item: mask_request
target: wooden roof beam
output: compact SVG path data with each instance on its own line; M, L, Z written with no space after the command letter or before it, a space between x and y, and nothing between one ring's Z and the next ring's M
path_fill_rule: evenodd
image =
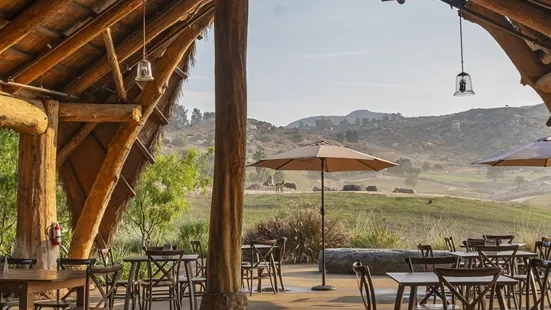
M107 28L103 35L104 40L108 58L109 62L111 65L111 69L113 76L114 81L118 96L126 103L128 101L127 98L126 91L124 83L123 75L122 74L112 38L110 28Z
M59 169L63 164L78 147L84 140L93 130L96 127L97 123L84 123L77 133L72 137L70 141L65 144L57 154L56 164Z
M75 258L81 258L88 257L92 248L93 240L98 233L99 226L118 180L127 157L142 128L145 124L164 92L175 67L180 63L187 51L204 27L211 23L214 15L212 10L198 21L198 27L189 27L173 41L162 57L155 62L156 73L155 80L147 83L142 94L140 103L144 108L142 121L135 123L123 123L111 142L105 158L97 175L88 197L83 207L82 213L74 230L68 257Z
M46 131L48 124L48 120L44 108L38 107L34 104L14 97L4 92L0 92L0 127L5 127L13 129L21 133L32 135L41 135Z
M178 1L172 6L167 9L148 24L146 28L146 41L148 42L160 34L165 30L179 21L187 18L203 0L189 0L187 1ZM111 67L107 57L104 58L91 65L87 71L82 74L65 88L66 92L72 94L79 94L83 92L108 73ZM143 45L142 30L138 30L115 48L120 63L141 49Z
M164 114L158 107L155 107L155 109L153 112L153 113L159 121L161 125L165 126L169 124L169 120L168 119Z
M519 0L496 1L494 0L470 0L469 3L474 3L478 5L517 22L525 25L551 38L551 20L549 17L549 13L545 10L534 6L525 1Z
M132 104L93 104L71 103L61 103L59 109L59 120L65 122L91 122L95 123L110 122L138 122L141 118L141 106Z
M30 83L57 64L75 52L84 45L100 34L106 29L124 17L142 4L142 0L129 0L127 1L119 1L83 27L74 33L68 38L19 72L13 76L14 81L19 83L26 84Z
M11 23L0 29L0 38L3 38L0 42L0 54L18 42L28 34L34 30L37 26L55 18L57 16L56 12L67 4L72 2L72 0L39 0L41 1L36 1L27 9L15 17Z
M156 162L156 160L149 150L138 137L135 144L144 156L151 164L155 164Z
M465 19L477 24L484 28L496 41L501 47L512 62L519 72L523 83L535 88L536 83L539 78L547 73L546 68L524 40L509 33L473 15L463 12ZM482 6L478 5L473 1L469 1L466 7L477 13L482 15L503 26L512 28L512 26L506 17ZM551 93L543 92L535 89L547 106L551 111Z

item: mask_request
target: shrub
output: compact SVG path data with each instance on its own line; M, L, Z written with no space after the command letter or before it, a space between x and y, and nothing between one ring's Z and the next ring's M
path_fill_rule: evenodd
M392 231L384 219L380 220L374 220L371 216L371 212L370 214L363 212L359 214L354 231L354 236L351 242L351 247L362 248L400 248L404 246L403 238Z
M201 243L203 252L206 253L208 249L208 240L209 226L209 222L205 220L200 221L196 220L183 222L179 228L179 237L178 241L180 242L179 247L187 252L191 253L192 251L190 243L192 241L200 241Z
M317 261L317 257L322 248L321 235L321 216L319 212L319 206L309 203L292 203L289 209L270 219L261 221L255 224L251 229L247 230L244 236L244 241L278 239L285 236L288 239L287 244L287 252L284 261L295 263L309 263ZM325 220L325 239L327 248L336 247L343 247L349 244L349 237L342 223Z

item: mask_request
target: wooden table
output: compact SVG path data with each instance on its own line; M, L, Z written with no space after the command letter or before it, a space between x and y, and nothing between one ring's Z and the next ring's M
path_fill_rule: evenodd
M126 294L124 306L124 310L129 310L130 300L131 291L134 283L134 279L136 276L136 272L139 272L142 263L148 263L148 257L144 255L145 256L134 256L128 257L123 260L124 262L131 263L131 267L129 271L128 282L126 288ZM191 267L191 263L196 261L199 257L199 255L195 254L182 255L182 260L188 281L189 290L190 298L190 308L193 310L197 310L197 300L194 291L194 286L192 282L193 276ZM175 256L152 256L157 260L174 261L178 261L179 255Z
M450 255L458 257L461 259L471 259L480 257L478 252L467 252L459 251L457 252L448 252ZM507 251L489 252L485 251L485 255L490 258L503 257L511 256L513 252L514 251ZM524 251L517 251L516 253L516 257L523 258L529 258L536 257L539 255L536 253Z
M515 243L516 242L510 243L504 242L506 243L502 243L498 246L515 246L515 245L519 247L520 248L525 246L527 244L523 243L519 243L521 242ZM463 244L462 244L459 246L463 248L466 246Z
M435 286L440 284L437 275L433 272L417 272L415 273L387 273L388 276L398 283L398 288L394 310L400 310L404 293L405 287L410 287L410 295L408 307L408 310L412 310L415 309L417 289L418 286ZM471 285L476 284L483 285L491 282L492 277L488 276L489 277L447 277L451 284L458 285ZM504 296L501 291L504 286L518 284L517 280L504 276L500 276L498 280L496 292L501 310L506 310Z
M8 274L0 274L0 292L18 294L19 298L19 309L31 310L34 309L34 294L46 291L68 288L74 288L77 294L77 306L83 307L87 302L87 295L85 291L86 283L86 272L74 270L47 270L25 269L10 269Z

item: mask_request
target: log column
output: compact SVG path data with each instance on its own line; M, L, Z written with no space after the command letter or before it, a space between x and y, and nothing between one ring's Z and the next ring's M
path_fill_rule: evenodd
M56 269L56 261L59 256L59 246L53 246L50 238L52 226L57 220L56 211L56 154L58 118L59 105L57 101L47 100L44 105L49 123L44 134L36 136L20 134L18 177L18 185L17 218L15 257L37 258L36 269Z
M243 185L245 158L247 108L246 71L247 28L248 18L248 0L216 0L215 5L215 131L215 160L214 179L210 220L207 286L206 294L202 299L201 309L247 309L247 295L240 291L241 240L244 190Z

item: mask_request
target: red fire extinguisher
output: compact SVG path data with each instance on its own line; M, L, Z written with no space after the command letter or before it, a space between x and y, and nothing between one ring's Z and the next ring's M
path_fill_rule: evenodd
M59 224L60 223L54 223L53 230L53 245L59 246L60 244L61 246L61 228Z

